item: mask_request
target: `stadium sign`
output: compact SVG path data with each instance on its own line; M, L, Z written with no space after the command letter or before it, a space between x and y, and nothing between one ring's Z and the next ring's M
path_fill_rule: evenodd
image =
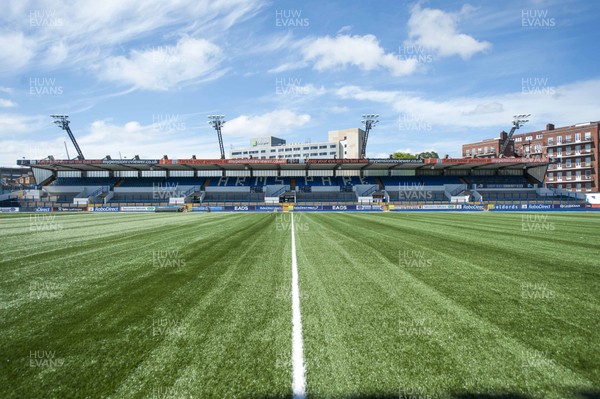
M524 209L531 210L548 210L552 209L552 205L550 204L526 204L525 206L524 204Z
M422 205L422 209L431 210L457 210L461 209L461 205L457 205L449 204L445 205L443 204L439 204L437 205Z
M233 209L235 211L248 211L250 210L249 208L251 207L247 206L234 206Z
M257 211L271 211L269 212L277 211L281 211L281 207L279 206L256 206L255 209Z
M59 207L55 210L62 212L79 212L84 210L81 208L62 207Z
M105 164L150 164L154 165L159 163L159 160L103 160L102 163Z
M52 208L48 207L36 207L34 210L34 212L51 212L52 210Z
M119 210L120 210L118 206L104 206L102 207L91 207L90 206L89 211L96 212L119 212Z
M318 205L312 206L299 205L295 205L294 207L294 211L319 211L323 209L322 206Z
M482 211L484 210L484 206L482 205L463 204L461 209L464 211Z
M517 211L522 210L522 205L516 204L489 204L487 208L491 211Z
M151 206L121 206L121 211L124 212L155 212L156 208L157 207Z
M20 208L18 207L0 207L0 213L12 213L19 212L20 210Z
M223 207L221 206L196 206L191 208L192 212L206 212L219 211L223 211Z
M340 205L338 206L334 206L328 207L324 206L323 209L330 209L336 211L342 211L349 210L349 207L345 205Z
M357 205L356 208L357 211L381 211L383 210L383 206L381 205Z
M554 208L563 209L578 209L585 208L585 205L581 204L557 204L553 205Z

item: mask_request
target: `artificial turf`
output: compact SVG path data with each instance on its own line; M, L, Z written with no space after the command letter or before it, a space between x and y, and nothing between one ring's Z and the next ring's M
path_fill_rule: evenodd
M586 213L523 214L425 213L298 214L294 214L308 398L590 398L600 396L600 217ZM0 218L0 398L274 398L291 396L291 233L290 214L143 214L19 215Z

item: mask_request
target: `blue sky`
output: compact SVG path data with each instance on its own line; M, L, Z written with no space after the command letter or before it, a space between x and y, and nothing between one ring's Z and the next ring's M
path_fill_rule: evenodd
M52 123L50 113L70 114L71 125L86 158L123 157L161 158L219 157L216 135L207 122L207 114L225 114L227 122L223 130L226 149L247 145L252 137L271 134L293 142L326 140L328 130L359 127L362 113L380 113L380 124L371 132L367 156L384 157L391 152L432 150L458 157L462 143L497 136L501 130L509 130L513 114L532 113L524 131L541 129L548 123L567 125L600 119L600 84L597 18L600 13L600 2L582 0L460 1L309 1L215 0L141 1L118 0L88 1L10 1L0 16L0 165L14 165L18 158L39 159L51 154L66 159L65 140L71 157L76 153L66 134Z

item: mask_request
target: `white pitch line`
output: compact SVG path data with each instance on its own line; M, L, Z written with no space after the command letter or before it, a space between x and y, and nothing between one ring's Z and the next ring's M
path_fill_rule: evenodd
M306 395L305 367L303 357L303 346L299 288L295 238L294 221L293 212L291 221L292 257L292 322L293 326L292 335L292 358L293 374L292 389L294 399L304 399Z

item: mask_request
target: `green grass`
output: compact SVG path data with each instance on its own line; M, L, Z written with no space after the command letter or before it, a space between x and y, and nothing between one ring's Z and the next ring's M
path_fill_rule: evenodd
M527 219L527 214L384 213L378 214L295 214L295 219L308 398L593 398L600 394L600 215L580 213L535 214L548 219ZM291 396L291 237L288 214L91 214L0 217L0 398L278 398Z

